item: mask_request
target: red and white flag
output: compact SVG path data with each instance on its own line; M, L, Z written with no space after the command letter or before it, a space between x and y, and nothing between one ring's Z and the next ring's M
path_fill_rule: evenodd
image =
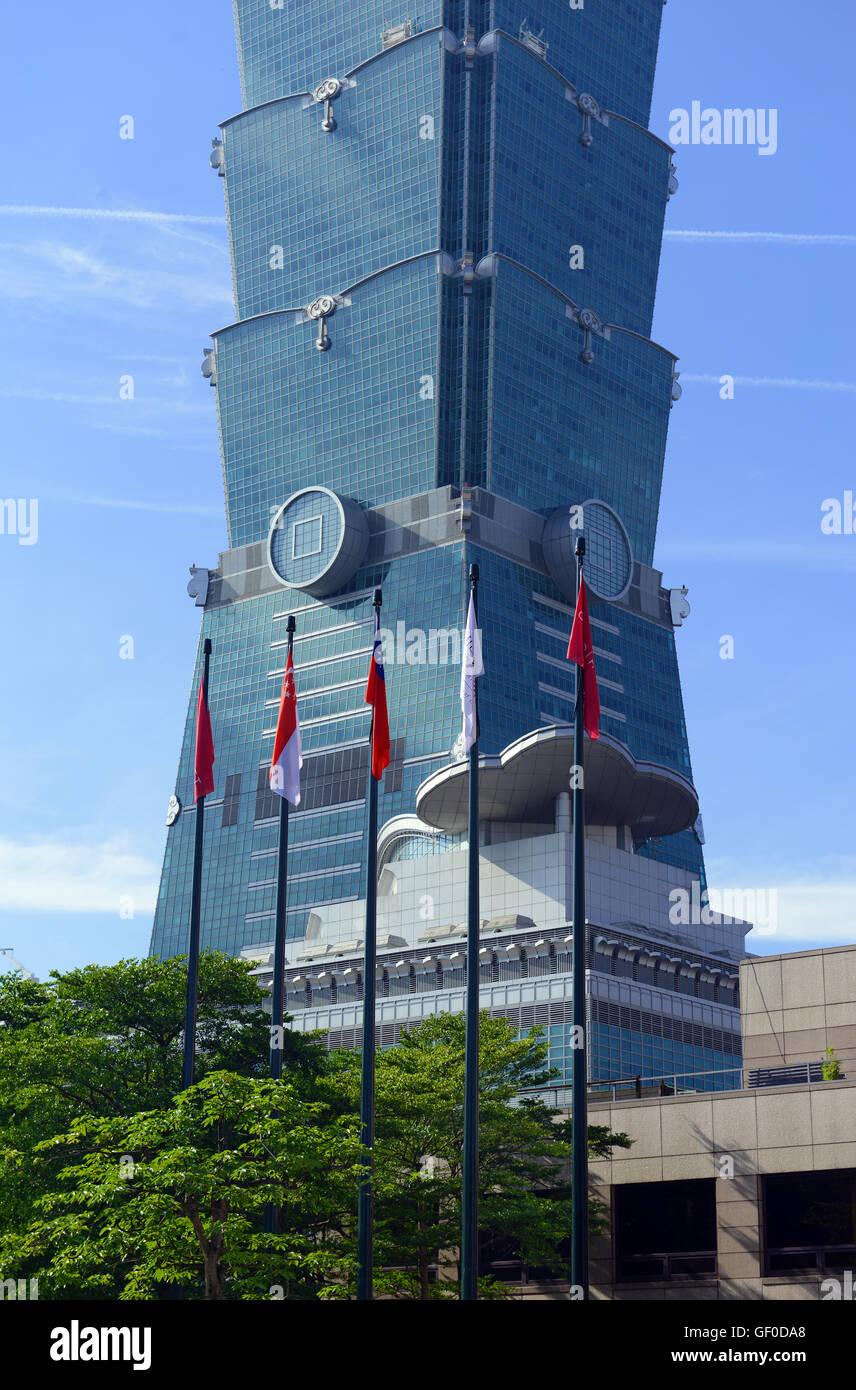
M213 793L214 789L213 766L215 760L210 715L204 689L204 680L200 679L197 706L195 761L194 802L199 802L201 798Z
M585 583L581 577L577 602L568 649L567 659L582 668L583 704L583 717L586 731L593 740L599 737L600 707Z
M295 806L300 804L300 771L303 762L301 753L300 736L292 655L289 651L283 684L270 774L270 786L272 791Z

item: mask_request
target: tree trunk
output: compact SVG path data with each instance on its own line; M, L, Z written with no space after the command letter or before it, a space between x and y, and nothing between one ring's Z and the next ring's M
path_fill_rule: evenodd
M210 1242L205 1255L205 1301L222 1300L222 1281L218 1250L214 1248L214 1244Z
M223 1286L221 1260L224 1242L222 1232L208 1237L195 1202L182 1202L181 1207L183 1213L191 1223L202 1253L205 1285L205 1301L223 1301ZM224 1203L215 1204L212 1214L213 1220L221 1220L225 1218L226 1208Z
M417 1226L420 1236L417 1252L417 1264L420 1302L429 1300L428 1257L429 1251L424 1243L423 1234L426 1227L421 1215L418 1219Z

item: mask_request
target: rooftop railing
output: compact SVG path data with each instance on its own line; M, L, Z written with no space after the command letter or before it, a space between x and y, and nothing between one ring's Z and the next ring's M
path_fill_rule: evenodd
M824 1057L768 1068L753 1068L737 1066L699 1071L683 1071L653 1075L637 1074L621 1078L590 1080L587 1088L589 1100L623 1100L675 1096L694 1093L763 1088L775 1086L806 1084L814 1086L827 1084L830 1080L856 1080L856 1050L832 1058ZM561 1108L571 1104L571 1083L555 1083L549 1086L534 1088L520 1094L540 1097L550 1107Z

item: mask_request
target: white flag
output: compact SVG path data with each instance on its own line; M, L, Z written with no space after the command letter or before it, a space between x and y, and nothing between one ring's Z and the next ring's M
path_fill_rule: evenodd
M473 593L471 593L463 648L460 692L463 717L462 741L465 750L469 751L479 736L478 724L476 686L476 678L484 674L481 644L481 634L477 625Z

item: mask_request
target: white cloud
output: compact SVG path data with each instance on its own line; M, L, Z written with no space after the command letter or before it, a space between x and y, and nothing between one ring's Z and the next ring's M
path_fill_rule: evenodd
M856 392L856 382L798 378L781 378L736 376L730 378L736 385L768 387L784 389L812 390L851 393ZM714 374L695 374L681 372L680 377L681 384L686 382L699 383L708 383L718 385L722 384L722 376Z
M95 302L118 307L125 314L129 308L146 309L158 305L186 304L211 310L233 305L228 275L219 263L216 270L198 265L198 252L186 252L184 270L175 246L162 255L156 245L147 246L149 257L140 254L139 245L126 253L132 263L115 262L92 250L59 241L43 239L39 241L0 243L0 296L21 303L82 305L90 312Z
M205 517L221 517L222 509L194 503L161 503L145 500L119 499L94 496L57 494L46 499L76 505L91 506L103 508L182 515L193 515Z
M753 892L763 911L767 907L771 890L776 893L776 913L770 920L775 930L762 933L754 930L746 939L747 950L754 953L765 954L856 943L856 857L840 855L825 857L815 865L796 865L785 870L781 864L772 867L757 862L745 863L711 860L707 866L711 890Z
M0 205L0 216L62 218L134 222L168 225L172 223L206 225L224 227L225 217L176 213L164 213L145 210L121 209L79 208L61 206L17 205Z
M738 231L718 230L666 229L663 236L667 239L690 242L727 242L753 244L805 244L828 245L856 245L856 234L819 233L798 233L767 231Z
M174 225L203 225L225 227L225 218L220 216L160 212L138 209L114 209L86 208L43 205L0 205L0 216L136 222L140 222L167 227ZM843 245L856 245L856 234L826 233L808 233L706 229L669 229L664 234L668 239L690 241L722 241L726 242Z
M193 443L179 438L173 430L141 426L133 426L126 424L89 419L86 423L86 427L98 431L118 434L122 436L139 436L161 440L165 449L176 451L206 454L210 457L216 456L217 450L216 437L213 441Z
M0 398L45 401L62 404L93 405L115 405L120 404L118 393L114 396L102 395L88 395L77 393L13 386L0 386Z
M804 879L783 883L778 891L778 918L775 933L757 938L759 943L763 941L762 951L770 951L770 943L777 943L776 949L794 949L794 943L822 946L856 943L856 877L849 880L829 881ZM750 949L759 949L752 944L756 939L754 933L749 942Z
M0 911L44 912L53 914L91 912L119 916L123 899L130 898L135 913L152 913L155 905L159 868L117 840L94 845L74 844L57 840L22 843L0 836Z
M91 405L107 405L127 416L129 412L144 413L167 411L187 415L196 415L208 421L212 418L211 402L206 398L197 401L152 397L141 394L131 402L120 399L118 387L113 395L88 394L77 391L59 391L46 388L33 388L12 384L0 387L0 398L45 401L86 406Z

